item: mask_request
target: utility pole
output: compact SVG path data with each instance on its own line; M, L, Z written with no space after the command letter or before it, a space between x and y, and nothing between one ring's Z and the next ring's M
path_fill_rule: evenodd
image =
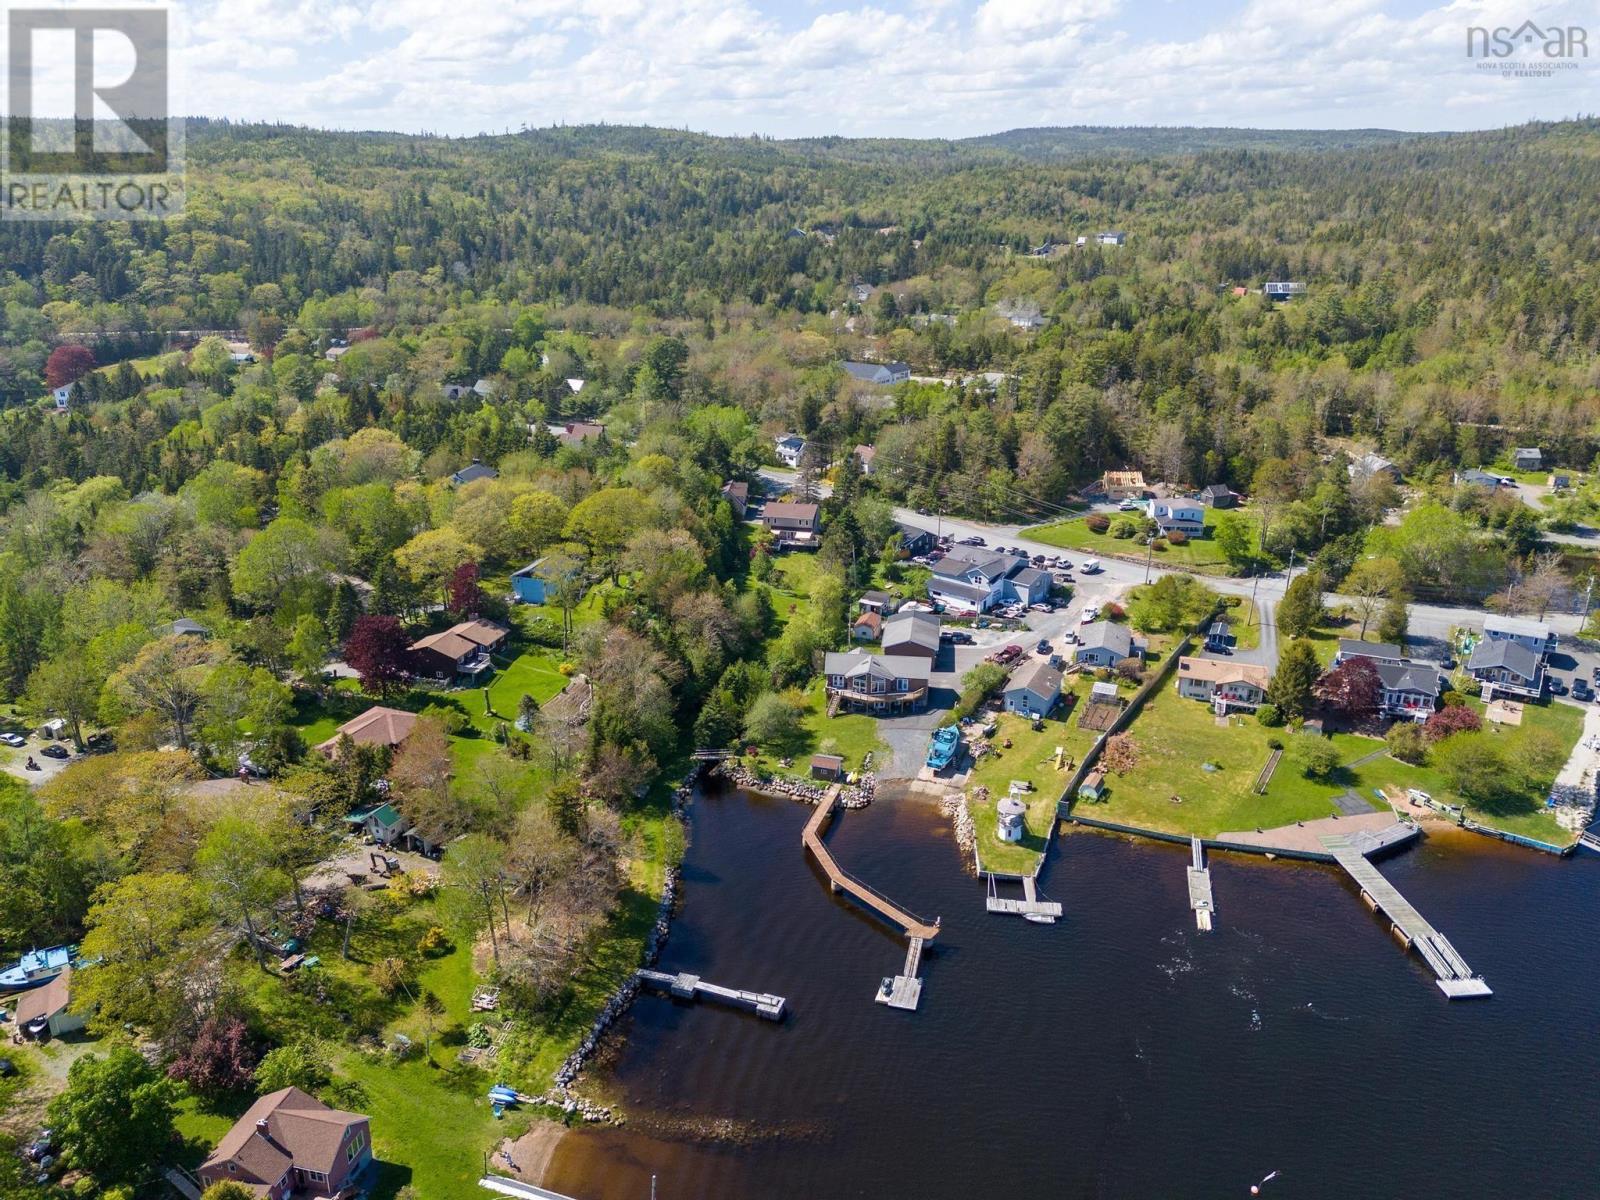
M1154 538L1151 538L1147 543L1147 552L1146 569L1144 578L1144 582L1148 584L1150 580L1150 574L1152 561Z
M1592 596L1596 581L1595 574L1591 571L1587 577L1583 612L1578 635L1582 636L1588 625Z
M1257 602L1257 596L1260 578L1260 573L1258 570L1253 577L1251 600L1251 624L1257 623L1259 616L1259 606Z

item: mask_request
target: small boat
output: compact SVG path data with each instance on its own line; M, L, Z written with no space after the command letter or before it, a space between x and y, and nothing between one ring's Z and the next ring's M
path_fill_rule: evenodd
M0 972L0 991L23 990L44 985L54 979L77 959L76 946L59 946L25 953L15 965Z
M940 728L933 734L926 762L927 766L937 771L945 769L953 762L960 747L961 737L959 727L953 725Z

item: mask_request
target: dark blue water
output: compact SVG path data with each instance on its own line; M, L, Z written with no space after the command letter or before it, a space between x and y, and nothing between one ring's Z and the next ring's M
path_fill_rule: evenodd
M1186 901L1184 850L1085 833L1060 840L1042 884L1067 910L1054 927L986 915L981 886L962 873L948 829L929 805L885 803L842 815L829 840L842 864L922 914L943 916L943 930L925 964L921 1011L897 1014L871 1002L880 977L898 972L905 941L827 890L799 846L807 808L729 793L696 800L682 908L661 965L724 984L785 994L792 1010L783 1024L646 996L618 1031L612 1062L592 1074L632 1115L627 1126L567 1135L545 1182L584 1200L648 1197L652 1173L662 1200L687 1197L1066 1200L1074 1197L1241 1197L1267 1170L1280 1170L1271 1198L1600 1196L1600 1039L1596 1035L1600 855L1564 861L1455 833L1383 862L1382 869L1496 990L1489 1001L1447 1002L1417 959L1402 952L1335 869L1218 855L1213 860L1217 931L1198 934Z

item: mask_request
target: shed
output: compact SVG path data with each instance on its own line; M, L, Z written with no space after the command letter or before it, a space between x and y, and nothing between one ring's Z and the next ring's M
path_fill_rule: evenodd
M841 780L844 776L844 761L842 756L818 753L812 756L810 762L811 778L832 782Z
M1085 778L1080 786L1078 795L1082 798L1092 800L1098 800L1103 793L1105 781L1105 772L1098 770L1094 770Z

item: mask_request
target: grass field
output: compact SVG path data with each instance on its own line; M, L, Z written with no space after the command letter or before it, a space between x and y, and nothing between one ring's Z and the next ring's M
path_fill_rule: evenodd
M993 744L999 753L984 756L969 778L968 794L981 868L1008 873L1032 872L1047 843L1060 796L1075 766L1092 747L1097 734L1077 726L1078 706L1073 707L1066 720L1048 719L1041 731L1034 731L1029 721L1011 714L1000 714ZM1001 843L996 836L998 801L1007 795L1012 780L1027 781L1034 789L1028 793L1024 838L1018 843ZM1076 693L1080 704L1094 679L1087 675L1073 675L1064 680L1064 693ZM970 798L976 786L988 788L988 798L981 801ZM1062 767L1057 769L1055 748L1063 749ZM1007 738L1013 743L1009 750L1002 747Z
M1460 802L1442 773L1431 765L1410 766L1385 755L1357 766L1352 764L1383 747L1377 739L1337 733L1331 738L1344 764L1329 780L1307 779L1296 757L1297 734L1264 728L1250 716L1219 728L1209 707L1165 690L1151 701L1130 729L1141 755L1137 766L1125 776L1113 776L1103 801L1083 804L1083 814L1164 831L1214 836L1220 832L1270 827L1327 816L1334 811L1333 798L1350 789L1374 804L1376 790L1419 788L1448 803ZM1455 736L1491 739L1512 769L1555 759L1556 767L1533 769L1513 782L1506 796L1491 807L1470 806L1470 816L1484 824L1561 845L1574 840L1545 810L1543 802L1555 773L1581 731L1582 712L1567 705L1527 706L1522 727ZM1253 784L1270 753L1268 739L1275 736L1288 748L1263 796L1253 793Z
M1098 534L1087 528L1086 517L1024 529L1022 536L1051 545L1095 555L1145 559L1147 548L1130 539L1119 539L1108 533ZM1150 557L1155 564L1187 568L1202 573L1231 576L1233 572L1210 535L1217 514L1208 513L1207 537L1191 539L1182 546L1168 544L1166 550L1153 552ZM1246 510L1237 514L1253 531L1257 524L1256 518ZM1115 525L1118 514L1107 514Z
M791 757L791 767L783 767L779 756L766 752L745 760L746 764L767 774L799 779L809 779L809 756L815 753L838 754L844 758L846 770L860 771L867 753L880 754L887 748L879 738L877 718L862 714L841 714L831 718L826 715L825 685L821 678L812 681L802 692L807 706L801 726L805 738L796 738L799 747Z

